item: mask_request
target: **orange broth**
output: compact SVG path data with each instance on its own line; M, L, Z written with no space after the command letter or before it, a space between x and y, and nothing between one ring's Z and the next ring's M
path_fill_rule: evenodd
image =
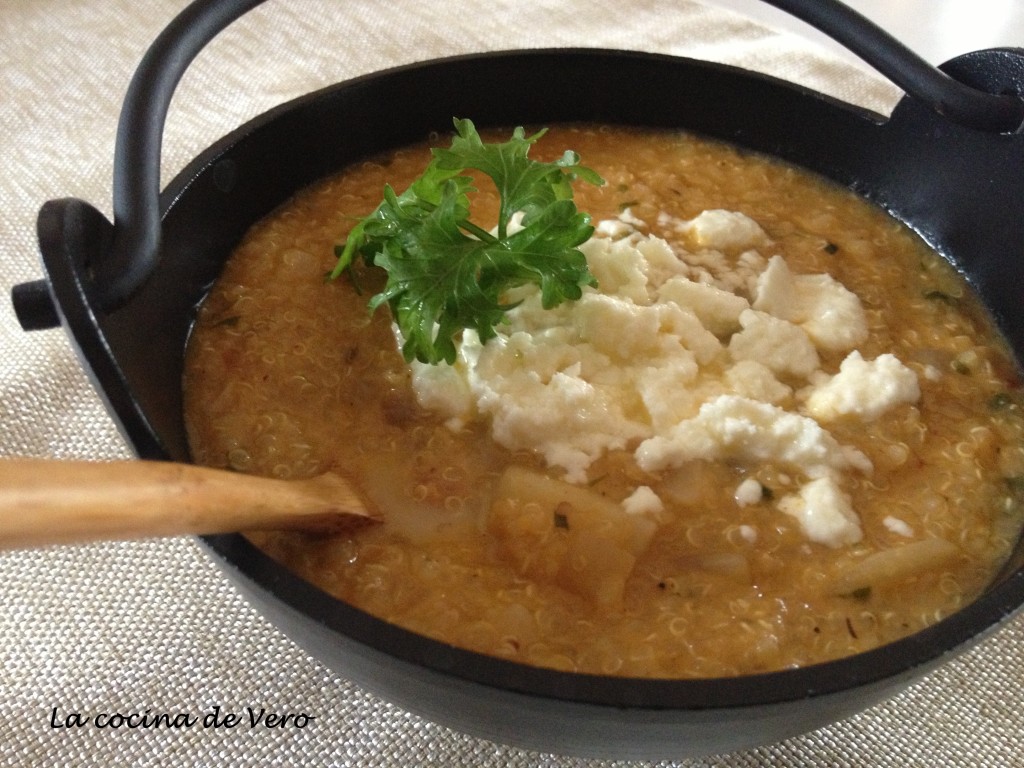
M608 181L601 189L579 184L576 203L596 220L615 218L625 208L671 244L682 236L658 226L660 212L684 219L713 208L741 211L761 225L795 273L829 273L859 297L869 319L869 339L857 347L868 360L889 351L919 375L921 399L897 406L875 422L828 424L836 439L865 453L874 471L852 477L847 488L864 530L861 541L836 548L812 542L774 504L801 479L779 465L700 461L657 472L642 472L628 450L611 451L590 466L585 489L617 503L643 483L667 505L649 544L638 553L597 546L591 565L547 567L549 557L574 558L566 510L493 509L498 478L509 464L556 480L561 476L531 451L509 451L493 441L485 419L454 430L418 404L386 310L369 315L366 302L382 281L371 269L332 282L323 279L334 263L334 249L357 219L375 209L385 182L402 191L429 161L427 143L359 164L302 192L247 233L200 310L185 362L186 421L196 463L291 479L334 470L351 477L384 512L387 522L334 538L275 532L250 535L259 547L322 589L389 622L476 651L539 666L602 674L680 678L730 676L811 664L863 651L922 629L965 605L983 589L1017 542L1024 513L1024 418L1017 370L1008 350L964 280L905 227L851 193L793 167L692 135L585 126L552 128L532 153L551 160L569 146ZM589 589L581 575L621 565L624 582L612 595ZM741 506L733 491L748 476L759 480L764 498ZM822 354L821 369L834 374L844 354ZM494 211L495 195L484 190L474 210Z

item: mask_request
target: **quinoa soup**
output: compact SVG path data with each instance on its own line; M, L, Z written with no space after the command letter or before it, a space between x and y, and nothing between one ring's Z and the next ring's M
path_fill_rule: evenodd
M577 301L542 311L535 291L519 290L507 324L486 344L466 331L453 366L404 362L386 308L370 313L366 302L384 283L376 268L361 268L328 282L336 244L379 203L384 184L403 190L430 160L428 143L360 164L301 193L248 232L200 309L185 361L186 421L195 462L255 474L299 479L332 470L348 476L383 512L386 522L332 538L278 532L249 534L257 545L320 588L381 618L454 645L532 665L601 674L675 678L730 676L811 664L856 653L923 629L978 596L1016 544L1024 514L1024 408L1017 368L982 307L959 275L905 227L851 193L791 167L692 135L564 125L548 131L532 152L553 159L569 147L606 180L605 186L578 185L576 205L593 216L596 235L582 247L598 284ZM473 208L496 215L496 196L483 183Z

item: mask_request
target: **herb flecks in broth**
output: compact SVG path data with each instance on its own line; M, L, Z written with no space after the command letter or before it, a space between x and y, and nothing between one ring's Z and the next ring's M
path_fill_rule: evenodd
M648 250L646 258L686 273L651 276L653 268L600 257L590 261L602 291L622 284L641 313L665 312L652 335L630 334L632 321L589 325L566 319L575 305L608 300L589 286L581 289L581 300L543 311L560 321L540 332L561 337L590 332L589 344L610 360L624 357L624 344L652 344L650 364L634 373L632 395L617 406L635 430L621 443L590 451L584 438L577 453L544 451L494 440L491 401L477 396L463 357L446 365L409 367L385 311L369 315L365 298L347 280L323 281L356 218L371 214L385 182L404 188L431 162L426 145L367 161L299 195L252 228L201 309L186 361L186 413L195 460L275 476L306 476L333 468L352 475L388 514L386 524L356 536L322 539L280 532L252 538L271 554L330 593L409 629L491 655L558 669L654 677L713 677L800 666L863 651L928 626L972 600L990 579L1018 540L1024 503L1024 415L1017 367L973 293L941 258L904 227L848 192L776 162L687 135L599 127L554 127L532 149L542 161L571 146L609 183L576 185L575 202L595 223L595 237L579 247L592 252ZM547 382L610 391L622 375L565 351L550 355ZM741 334L784 330L786 322L812 340L772 356ZM666 328L686 341L697 367L655 364ZM816 542L803 525L824 504L840 531L860 533ZM481 346L534 345L514 313ZM658 417L688 432L638 453ZM497 222L500 197L487 188L473 195L480 221ZM359 286L381 291L388 277L374 266L352 265ZM666 320L673 310L652 310L661 297L687 307L699 318ZM487 354L512 379L525 356ZM420 387L419 376L454 377L449 386ZM841 311L847 321L822 324L822 312ZM525 300L533 288L514 288L508 299ZM600 419L609 415L597 408L575 417Z

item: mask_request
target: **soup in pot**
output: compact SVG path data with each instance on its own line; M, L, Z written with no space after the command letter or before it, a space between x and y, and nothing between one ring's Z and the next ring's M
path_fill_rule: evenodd
M693 135L595 126L564 126L551 129L532 150L539 157L556 157L571 146L607 183L577 185L575 203L594 217L595 233L581 248L596 282L577 300L546 309L536 288L514 288L507 300L518 303L490 340L463 331L453 364L406 363L386 307L370 313L367 299L385 283L380 268L356 265L338 280L325 280L351 227L376 207L385 184L404 190L430 159L427 143L359 164L302 192L247 233L199 311L185 361L186 418L194 459L202 464L288 479L332 470L348 476L384 514L385 522L333 538L278 532L250 534L258 546L320 588L389 622L461 647L527 664L599 674L678 678L732 676L811 664L867 650L927 627L971 601L989 582L1018 539L1024 514L1024 415L1018 367L964 278L906 227L850 192L791 166ZM496 217L497 195L482 184L473 204L484 220Z

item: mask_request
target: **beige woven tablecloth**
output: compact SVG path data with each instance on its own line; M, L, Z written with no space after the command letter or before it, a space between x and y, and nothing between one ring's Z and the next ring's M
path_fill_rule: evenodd
M0 554L0 764L7 766L540 766L581 768L609 763L523 751L475 739L432 724L377 699L311 659L247 606L189 538ZM404 0L272 0L231 27L199 57L175 96L165 142L165 177L239 122L289 98L360 73L443 54L533 46L603 46L679 53L772 73L886 113L900 94L870 71L837 60L791 35L774 33L735 15L684 1L669 4L643 0L497 0L484 4ZM34 234L35 213L42 202L53 197L80 196L108 213L115 120L126 82L147 44L182 6L184 0L0 0L0 280L5 297L12 284L40 276ZM678 765L755 766L1024 766L1024 621L1020 620L893 700L829 728L755 751L672 763ZM92 390L61 330L22 334L6 299L0 306L0 454L110 459L129 455ZM315 715L307 727L278 730L53 728L75 712L202 713L217 705L237 711L248 705Z

